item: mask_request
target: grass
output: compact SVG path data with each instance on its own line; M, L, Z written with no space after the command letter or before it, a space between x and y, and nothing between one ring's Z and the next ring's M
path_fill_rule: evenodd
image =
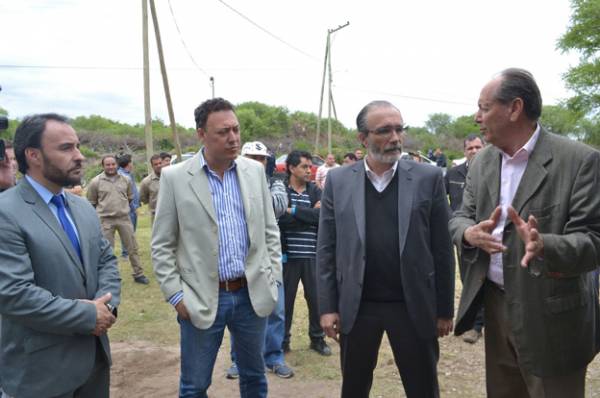
M150 218L146 205L139 210L138 228L136 233L141 259L145 272L151 283L147 286L134 283L131 274L131 268L128 261L118 260L122 279L122 300L119 309L119 319L110 332L111 341L130 342L143 341L164 346L179 345L179 328L175 318L175 312L169 304L165 302L153 273L150 257ZM485 396L485 387L483 341L473 345L464 344L461 339L456 337L447 337L440 340L440 360L438 367L441 396L468 398ZM308 324L308 313L303 296L303 292L300 287L295 308L291 342L292 352L286 355L286 361L295 371L294 381L329 381L338 386L341 382L339 356L339 348L335 342L329 341L334 354L329 357L322 357L309 349ZM375 370L371 398L404 397L404 393L387 338L384 338L380 350L378 364ZM588 368L586 396L593 397L600 397L600 361L594 361ZM223 341L223 350L229 353L229 340L227 336ZM457 278L456 304L460 295L461 285ZM335 397L337 393L324 391L322 397ZM115 252L120 254L119 242ZM302 396L301 390L297 396Z

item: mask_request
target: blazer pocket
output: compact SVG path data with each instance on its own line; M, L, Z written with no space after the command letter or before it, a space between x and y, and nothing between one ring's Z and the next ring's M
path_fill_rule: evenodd
M546 298L544 303L545 311L550 314L557 314L561 313L577 308L584 307L588 301L587 297L579 292L567 295L559 296L555 296Z
M538 220L550 217L558 211L560 207L560 203L556 203L542 208L531 208L529 211L529 215L533 215Z

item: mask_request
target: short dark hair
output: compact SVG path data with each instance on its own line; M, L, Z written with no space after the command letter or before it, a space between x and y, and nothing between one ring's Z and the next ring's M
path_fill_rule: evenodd
M483 145L485 145L485 142L481 135L476 134L472 133L468 135L467 136L463 142L463 148L466 148L467 143L473 141L477 139L481 139L480 140Z
M301 158L304 158L312 161L312 156L308 151L292 150L288 155L286 159L286 172L288 176L291 174L290 170L290 166L296 167L297 166L301 163Z
M116 162L118 157L112 154L106 154L101 157L101 165L104 166L104 161L109 158L111 158L115 159Z
M159 154L159 158L160 156L161 160L164 160L166 158L172 159L172 155L170 153L166 152L162 152Z
M162 159L160 155L159 154L155 154L151 156L150 161L151 166L152 164L152 162L156 160L161 160L162 162Z
M120 168L124 168L128 166L132 161L132 158L130 154L121 154L123 155L119 155L116 159L117 163Z
M518 68L510 68L500 72L501 81L494 98L502 104L507 104L517 98L522 98L524 105L524 111L526 116L533 121L537 121L541 115L542 109L542 100L539 88L532 74L526 70Z
M194 112L195 120L196 124L196 128L205 128L208 117L211 113L221 111L231 111L235 112L235 107L228 101L220 97L211 99L205 101L196 108Z
M369 103L362 108L358 115L356 120L357 128L358 132L368 134L369 129L367 125L367 118L368 114L372 109L377 108L384 108L389 107L398 110L398 108L388 101L382 100L376 100Z
M344 160L345 158L349 158L349 159L354 161L358 160L356 156L353 152L349 152L347 153L343 156Z
M47 121L51 120L61 123L69 124L69 121L67 117L54 113L46 113L44 114L37 114L26 116L20 123L15 132L13 144L19 171L24 175L27 171L29 167L26 160L25 151L28 148L34 148L41 149L41 140L42 134L45 130Z

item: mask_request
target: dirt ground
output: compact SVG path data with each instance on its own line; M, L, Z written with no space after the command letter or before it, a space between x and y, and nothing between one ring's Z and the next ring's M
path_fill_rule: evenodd
M111 388L111 397L120 398L144 397L151 398L176 397L178 393L179 363L179 346L162 347L148 342L112 343L113 361ZM483 341L470 345L462 342L461 338L452 336L442 339L440 343L440 361L438 366L441 397L485 397ZM340 385L339 368L334 368L333 377L313 374L299 365L308 356L317 354L301 348L297 350L293 350L285 359L295 368L296 374L293 378L285 380L268 373L269 396L277 398L330 398L339 397ZM373 398L388 398L404 397L396 367L389 351L389 347L385 338L380 353L379 363L376 370L373 390L385 391L371 394ZM239 396L237 381L226 380L225 372L230 363L228 357L228 349L224 343L219 353L209 394L209 398L226 398ZM600 360L596 359L588 369L586 397L600 397ZM339 350L332 343L333 357L326 360L331 367L336 367Z

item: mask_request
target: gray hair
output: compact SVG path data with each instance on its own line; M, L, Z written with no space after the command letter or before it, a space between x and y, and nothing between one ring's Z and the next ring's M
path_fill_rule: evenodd
M503 104L507 104L517 98L523 99L525 115L532 121L537 121L541 115L542 109L542 100L539 88L532 74L526 70L518 68L508 68L498 74L501 78L500 85L495 95L496 100Z
M384 100L376 100L369 103L362 108L358 115L356 120L358 132L365 133L363 134L368 134L369 129L367 125L367 119L368 113L372 110L376 108L391 108L395 109L399 111L398 108L389 102Z

